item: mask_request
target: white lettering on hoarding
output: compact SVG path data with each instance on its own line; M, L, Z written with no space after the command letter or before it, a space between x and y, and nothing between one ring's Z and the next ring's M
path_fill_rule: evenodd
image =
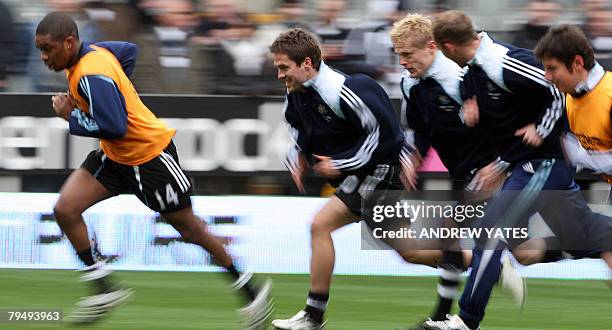
M210 118L163 118L168 125L177 129L175 140L182 167L188 171L211 171L221 169L229 171L284 171L282 160L290 144L290 140L282 116L282 102L268 102L259 106L257 118L235 118L223 122ZM74 168L79 166L89 152L97 147L97 139L69 136L66 122L59 118L43 118L20 116L10 116L0 119L0 168L11 170L55 169ZM257 136L256 154L252 155L247 154L245 143L247 136ZM67 148L66 138L69 142Z

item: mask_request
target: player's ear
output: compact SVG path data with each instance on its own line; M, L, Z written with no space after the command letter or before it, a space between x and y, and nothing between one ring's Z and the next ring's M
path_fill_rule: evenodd
M306 57L303 62L304 68L308 70L309 70L313 69L313 65L312 60L310 57Z
M431 50L436 50L437 48L437 43L436 45L435 41L431 40L427 42L427 48Z
M584 60L581 55L576 55L573 60L573 63L572 61L574 71L579 68L584 68Z
M70 35L64 39L64 47L68 49L70 49L72 48L72 44L73 36Z
M64 39L65 46L67 49L71 49L76 47L76 40L75 36L71 34L72 35L70 35Z

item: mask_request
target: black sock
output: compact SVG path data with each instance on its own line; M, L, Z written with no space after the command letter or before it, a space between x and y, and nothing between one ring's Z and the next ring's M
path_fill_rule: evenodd
M109 292L112 286L109 282L108 275L94 280L94 282L98 292ZM77 252L79 259L88 266L91 266L95 264L91 248L88 248L82 251ZM91 269L87 271L94 271L97 269Z
M558 250L546 250L543 259L540 263L547 263L556 262L565 259L562 254L562 251Z
M308 313L310 318L320 324L324 323L323 322L323 318L325 311L327 307L327 303L329 299L329 294L327 293L323 294L310 291L308 297L306 306L304 310Z
M452 266L458 270L465 270L467 269L469 265L464 265L463 254L461 251L443 251L443 264L445 265Z
M233 264L230 265L230 266L225 269L236 279L234 280L238 280L240 276L240 274L237 270Z
M80 260L87 266L91 266L95 264L95 262L93 256L92 251L90 247L89 247L86 249L81 251L77 251L77 254Z
M107 293L111 291L112 287L111 283L109 283L108 275L105 277L104 277L94 280L96 286L99 292Z
M246 283L241 284L238 288L244 293L249 301L252 301L256 298L257 294L256 290L255 290L252 285L251 280L250 278ZM234 279L236 282L240 277L241 275L239 271L237 270L233 264L230 265L230 266L226 268L228 272Z
M477 329L479 326L479 321L473 320L467 320L462 318L462 319L467 326L471 329Z
M556 237L545 237L544 240L546 244L546 250L543 258L542 263L546 263L559 261L565 259L560 248L560 245Z
M438 302L436 307L431 316L431 319L435 321L441 321L446 320L446 315L450 313L454 300L458 292L459 279L463 266L463 257L462 252L448 251L444 251L443 258L444 264L439 267L441 272L437 288L438 298Z

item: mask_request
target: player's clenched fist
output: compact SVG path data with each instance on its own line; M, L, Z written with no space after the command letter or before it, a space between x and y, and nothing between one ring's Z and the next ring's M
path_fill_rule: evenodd
M529 146L534 147L538 147L542 144L544 140L537 131L535 124L529 124L519 129L515 132L515 136L519 136L523 138L523 143Z
M72 97L66 93L58 93L52 97L52 103L53 109L57 116L64 118L66 120L68 120L73 110L76 106L76 103Z
M400 157L401 169L400 180L404 186L407 191L416 190L417 188L418 175L417 174L417 169L422 162L422 158L417 150L408 157Z
M479 120L479 109L477 103L476 96L465 100L462 109L463 119L465 124L469 127L474 127L478 124Z
M313 167L314 171L323 177L328 178L335 178L340 176L341 172L335 168L332 162L334 160L330 157L317 155L313 155L318 161Z

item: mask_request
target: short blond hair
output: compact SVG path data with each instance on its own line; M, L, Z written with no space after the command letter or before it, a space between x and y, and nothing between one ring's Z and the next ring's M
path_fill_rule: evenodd
M434 40L432 26L432 21L427 16L416 13L410 13L400 20L395 22L391 31L390 34L391 39L394 45L403 44L418 48L424 48L428 42Z

